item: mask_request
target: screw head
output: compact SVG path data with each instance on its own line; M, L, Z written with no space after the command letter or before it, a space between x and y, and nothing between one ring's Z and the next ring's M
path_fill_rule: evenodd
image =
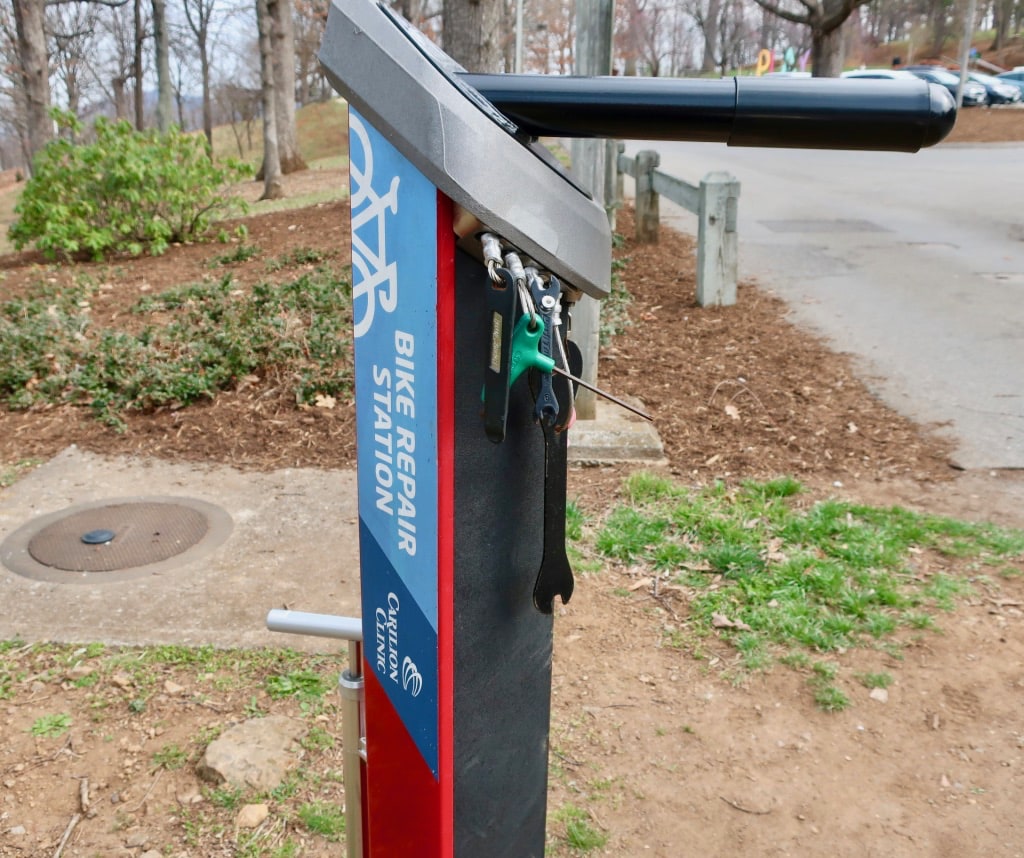
M109 543L114 539L116 535L113 531L106 529L97 529L83 534L80 538L81 542L88 545L99 545Z

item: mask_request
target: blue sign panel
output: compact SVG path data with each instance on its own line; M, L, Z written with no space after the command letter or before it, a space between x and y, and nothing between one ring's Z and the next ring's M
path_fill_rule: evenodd
M437 776L438 695L437 690L438 557L437 364L436 308L437 288L437 190L392 145L354 111L350 111L350 156L356 408L363 620L366 658L432 772Z

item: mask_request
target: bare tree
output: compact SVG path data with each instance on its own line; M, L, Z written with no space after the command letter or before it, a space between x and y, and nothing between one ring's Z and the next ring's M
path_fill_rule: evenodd
M77 115L83 113L82 100L92 74L89 67L89 58L97 52L98 8L92 5L80 4L69 4L52 9L48 26L52 35L48 51L56 77L65 90L68 110Z
M444 0L442 33L444 50L469 71L480 72L492 72L501 71L503 63L502 48L502 4L497 0Z
M183 8L188 25L195 38L199 56L202 99L203 129L212 153L213 135L210 70L211 27L216 4L216 0L183 0Z
M573 70L575 27L575 6L556 0L537 0L530 4L524 27L524 70L546 73L569 74Z
M230 123L236 142L239 158L244 158L247 150L253 149L252 125L260 114L262 99L262 88L254 89L234 84L224 84L216 90L216 99L222 110L230 116Z
M319 89L315 82L322 79L317 60L317 53L323 36L328 8L328 0L294 0L294 40L296 60L297 92L298 103L305 105L314 97L314 90Z
M26 154L29 171L33 157L53 136L53 126L48 114L50 106L50 90L45 31L45 6L43 0L13 0L13 11L16 27L19 66L18 70L24 95Z
M147 35L143 13L143 0L133 0L134 25L133 56L132 72L134 95L135 125L136 129L142 131L145 126L144 80L144 51Z
M172 84L170 72L170 54L169 33L166 17L166 0L152 0L152 12L154 47L157 73L158 95L156 116L158 129L164 133L169 129L173 121L172 110Z
M271 31L273 26L268 0L256 0L257 23L259 34L259 51L261 63L264 154L262 171L264 184L264 192L261 199L276 199L284 196L281 180L281 170L278 146L276 121L275 94L276 83L273 64Z
M107 32L112 51L107 60L108 73L100 75L101 80L110 79L110 96L114 106L115 114L118 119L127 119L130 113L126 87L131 78L134 59L133 15L127 7L122 7L114 11L106 20Z
M653 76L672 75L685 64L679 52L689 46L690 42L684 31L690 26L677 3L660 0L627 0L621 6L618 17L618 44L626 66L626 74L644 73Z
M0 138L8 136L13 137L16 142L17 155L9 151L8 158L19 163L28 163L28 143L26 122L25 91L20 80L20 61L18 51L18 41L13 13L13 9L4 3L0 3L0 68L6 73L2 79L3 86L0 90L0 131L7 131Z
M26 156L29 168L35 155L53 136L53 124L50 119L51 93L49 79L49 60L46 41L45 8L64 4L73 0L13 0L13 13L16 25L18 61L17 73L24 91L25 124L27 147ZM107 6L120 6L128 0L81 0L81 2L96 3Z
M720 20L722 12L722 0L706 0L706 3L697 2L694 7L695 19L702 32L704 44L704 50L701 68L704 72L714 71L718 65L716 58L719 46L719 38Z
M307 165L299 151L296 123L295 92L296 63L295 54L294 26L291 3L287 0L266 0L272 25L270 36L273 65L277 139L281 173L286 174L306 169Z
M865 4L869 0L791 0L785 7L776 0L755 0L758 4L768 11L786 20L807 26L811 34L811 59L813 75L819 77L835 77L841 72L841 26L856 9Z

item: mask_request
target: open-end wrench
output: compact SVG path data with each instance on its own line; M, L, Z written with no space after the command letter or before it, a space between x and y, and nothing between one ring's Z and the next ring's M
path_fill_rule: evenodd
M483 416L486 435L494 444L504 441L508 414L510 378L514 329L518 296L515 280L511 272L503 267L493 267L494 276L488 278L487 304L491 322L485 375L483 399Z
M526 272L531 297L544 325L544 329L540 341L540 353L555 360L555 326L554 322L559 304L560 287L557 279L551 278L546 286L535 269L527 267ZM546 427L554 424L559 414L559 402L554 392L551 372L540 373L539 386L536 397L534 415L536 420Z
M558 418L550 425L541 421L545 440L543 551L542 560L533 591L533 600L536 608L547 615L553 613L554 597L560 596L564 605L568 602L574 590L574 576L566 553L565 535L567 476L568 428L572 420L575 390L570 379L560 375L553 379L553 389L559 404ZM564 371L579 376L582 372L582 354L574 342L564 340L562 325L556 324L553 331L558 358L564 365ZM560 320L559 308L557 304L553 320ZM558 280L551 277L557 289Z

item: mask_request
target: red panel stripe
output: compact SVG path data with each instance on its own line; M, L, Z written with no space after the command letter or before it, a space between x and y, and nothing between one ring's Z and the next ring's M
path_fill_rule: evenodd
M367 829L365 833L364 851L373 858L450 858L451 852L442 852L441 839L440 788L379 682L370 663L364 664L365 700L368 722L372 719L373 729L367 731Z
M454 506L454 493L455 283L455 238L452 228L454 214L452 201L438 191L437 224L437 345L438 543L438 699L439 709L438 768L440 780L440 814L441 856L453 858L454 852Z

